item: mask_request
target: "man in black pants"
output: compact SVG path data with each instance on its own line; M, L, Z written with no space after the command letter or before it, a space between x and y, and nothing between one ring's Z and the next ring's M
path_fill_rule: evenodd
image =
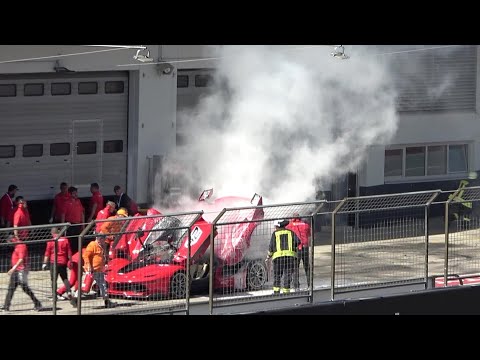
M8 287L8 291L5 300L4 305L0 310L1 311L9 311L12 299L17 286L20 285L22 289L32 300L34 304L34 308L37 312L42 310L42 305L28 286L28 252L26 244L20 241L18 237L14 236L10 241L15 244L15 246L11 260L12 268L8 271L8 275L10 275L10 279Z
M274 294L279 294L281 290L284 293L289 293L291 288L292 277L295 267L297 259L297 251L298 247L301 243L299 239L293 231L285 228L289 224L289 220L280 220L275 223L276 228L271 237L267 259L268 260L272 258L274 277L274 281L273 286ZM280 289L282 278L283 276L283 287Z

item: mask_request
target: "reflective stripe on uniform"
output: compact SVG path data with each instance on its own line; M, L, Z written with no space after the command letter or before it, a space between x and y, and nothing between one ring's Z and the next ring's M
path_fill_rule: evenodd
M272 256L272 260L276 258L286 256L295 257L296 253L293 249L293 239L292 232L288 230L279 230L275 232L276 248L276 252L274 252ZM283 235L287 235L288 249L282 250L281 247L281 236Z

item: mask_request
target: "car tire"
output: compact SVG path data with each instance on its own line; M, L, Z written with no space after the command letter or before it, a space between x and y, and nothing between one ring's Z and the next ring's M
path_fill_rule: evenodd
M267 271L263 261L253 261L248 264L247 273L247 289L252 291L261 290L264 286L267 281Z
M174 299L180 298L184 298L186 295L186 285L187 277L185 272L181 271L175 273L172 277L170 281L170 297Z

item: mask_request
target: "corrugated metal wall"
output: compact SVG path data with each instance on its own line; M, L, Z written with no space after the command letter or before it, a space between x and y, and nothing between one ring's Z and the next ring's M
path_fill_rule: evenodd
M58 192L59 183L64 181L79 187L80 196L88 196L90 182L98 182L104 194L112 194L114 184L126 185L128 104L128 72L107 72L103 73L82 73L50 74L7 76L0 77L0 85L16 85L16 96L0 96L0 146L15 146L15 157L0 156L0 192L4 192L10 183L18 185L22 191L17 195L23 195L29 200L38 200L51 198L54 193ZM68 154L52 157L50 145L60 143L70 143L70 150ZM25 144L43 144L43 153L39 156L25 157ZM63 95L52 95L52 83L68 83L71 87L71 93ZM43 84L43 95L35 96L28 96L24 93L26 84ZM95 149L89 154L77 153L78 142L95 142ZM79 83L97 83L97 93L79 94ZM105 91L106 83L123 82L123 92L114 93L116 89ZM117 148L110 143L109 149L104 149L105 141L117 141Z
M398 111L402 112L413 111L474 111L476 103L477 59L477 46L459 46L457 47L447 47L443 48L389 55L387 59L392 67L392 72L398 91Z

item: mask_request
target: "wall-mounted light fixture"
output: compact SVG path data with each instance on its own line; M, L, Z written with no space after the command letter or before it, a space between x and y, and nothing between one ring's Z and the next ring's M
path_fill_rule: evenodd
M159 65L158 63L156 68L159 75L168 75L172 74L174 69L173 65L172 65L168 63L160 63Z
M138 49L136 53L132 58L136 60L145 63L153 62L153 58L150 57L150 53L148 49L145 46L144 49Z
M334 47L334 51L331 54L333 57L341 59L347 59L350 57L345 54L345 50L343 46L344 45L338 45Z

